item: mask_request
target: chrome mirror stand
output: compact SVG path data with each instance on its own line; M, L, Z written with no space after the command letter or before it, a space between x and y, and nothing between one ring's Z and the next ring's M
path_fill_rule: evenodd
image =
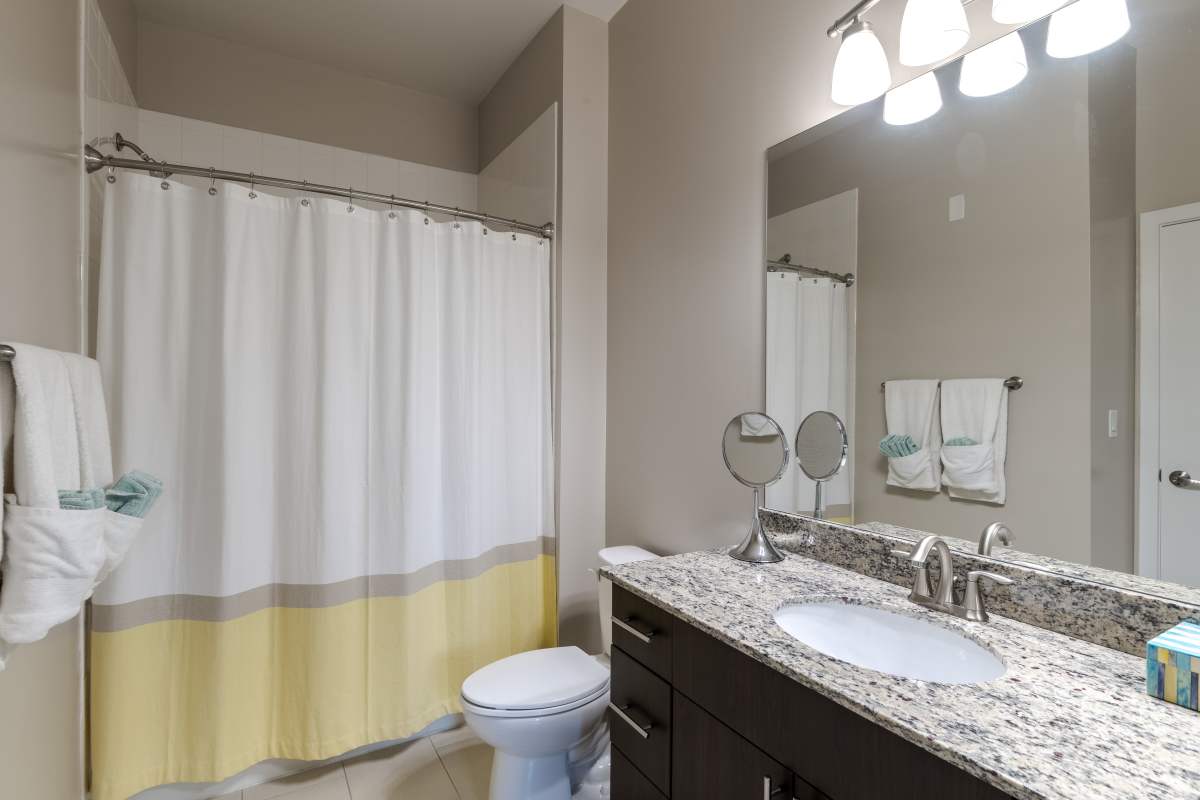
M759 514L761 489L754 486L753 493L754 503L751 528L747 535L741 543L730 550L729 555L735 559L751 563L776 563L785 559L774 546L766 535L762 527Z

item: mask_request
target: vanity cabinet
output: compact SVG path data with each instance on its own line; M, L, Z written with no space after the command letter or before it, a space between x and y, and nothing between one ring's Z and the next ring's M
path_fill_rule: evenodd
M1007 800L1009 795L892 733L621 588L614 586L614 620L613 632L611 708L609 718L613 748L612 800L690 800L697 798L764 800L927 800L930 796L966 800Z

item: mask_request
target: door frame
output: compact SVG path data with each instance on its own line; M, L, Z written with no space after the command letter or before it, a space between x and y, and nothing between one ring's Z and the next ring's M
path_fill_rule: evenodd
M1159 452L1160 426L1159 384L1160 376L1160 230L1174 225L1200 221L1200 202L1142 213L1140 217L1139 265L1137 272L1137 422L1136 459L1135 572L1142 576L1157 578L1161 575L1161 552L1159 490L1161 481Z

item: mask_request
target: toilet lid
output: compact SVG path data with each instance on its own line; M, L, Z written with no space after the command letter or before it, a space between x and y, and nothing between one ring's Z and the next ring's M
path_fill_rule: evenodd
M463 698L472 704L497 709L518 710L548 708L567 704L596 693L606 685L609 679L609 671L594 658L577 647L570 646L524 652L500 660L478 670L465 680L462 687Z

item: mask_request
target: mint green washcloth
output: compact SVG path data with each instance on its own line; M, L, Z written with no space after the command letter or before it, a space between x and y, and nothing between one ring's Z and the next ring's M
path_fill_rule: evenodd
M959 437L953 438L944 442L944 446L974 446L980 443L971 438L963 436L965 437Z
M110 510L124 515L140 518L144 518L154 504L161 493L163 487L161 481L149 474L135 470L125 474L107 490L105 502Z
M899 458L914 454L920 450L910 435L892 434L881 440L879 446L880 452L888 458Z
M67 510L93 510L105 507L105 491L101 489L91 489L74 491L70 490L59 490L60 509Z

